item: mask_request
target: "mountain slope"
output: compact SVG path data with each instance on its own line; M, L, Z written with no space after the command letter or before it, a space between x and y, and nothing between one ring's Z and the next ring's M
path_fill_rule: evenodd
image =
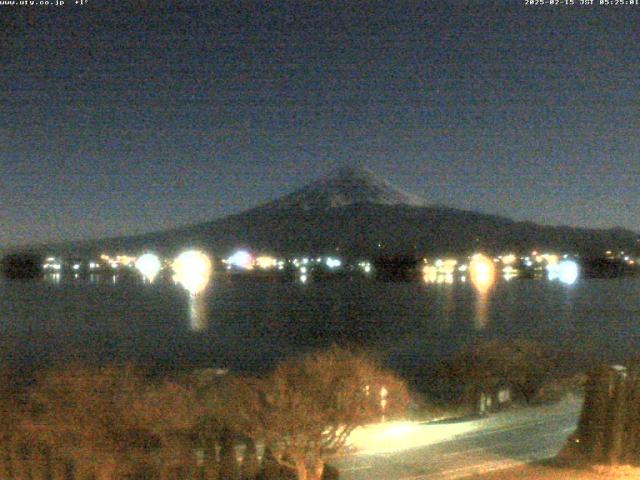
M368 169L346 166L339 169L332 175L315 181L303 188L263 206L264 209L280 209L299 208L304 210L336 208L365 203L383 205L393 205L426 206L426 202L418 197L402 191L385 180L378 177Z
M480 249L491 251L549 249L586 254L601 254L608 249L631 250L637 248L638 234L621 229L599 230L537 225L529 222L516 222L507 218L439 206L430 206L422 199L403 192L364 169L342 168L333 175L318 180L292 193L247 211L213 221L177 229L138 236L71 244L59 251L86 253L125 251L134 252L149 249L171 253L187 247L205 248L217 255L225 255L233 249L241 247L281 254L317 254L335 252L345 255L367 256L423 253L467 253Z

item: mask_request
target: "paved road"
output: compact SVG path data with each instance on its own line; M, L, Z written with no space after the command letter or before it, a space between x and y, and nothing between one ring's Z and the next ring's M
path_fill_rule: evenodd
M450 479L461 478L479 473L497 470L555 456L571 433L575 430L582 401L576 398L569 398L556 405L513 410L474 420L430 424L405 422L375 425L353 433L352 440L354 452L332 461L340 469L341 477L347 480L405 480Z

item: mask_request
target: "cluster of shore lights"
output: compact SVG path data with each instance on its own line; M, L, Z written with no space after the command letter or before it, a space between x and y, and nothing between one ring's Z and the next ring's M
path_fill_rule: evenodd
M197 250L189 250L178 255L172 263L174 274L173 279L194 296L204 290L208 284L212 271L212 265L211 261L207 255ZM152 283L162 268L162 264L158 256L152 253L145 253L136 260L135 265L136 269L140 272L147 281Z
M427 283L445 283L449 284L453 283L453 280L458 261L454 259L437 259L434 264L426 264L423 269L423 280ZM461 272L465 269L457 268Z

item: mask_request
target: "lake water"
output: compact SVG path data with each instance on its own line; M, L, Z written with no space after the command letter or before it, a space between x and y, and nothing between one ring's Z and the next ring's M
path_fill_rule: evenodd
M258 371L289 355L335 342L365 346L381 353L387 363L402 370L422 367L451 353L473 339L524 336L567 351L577 363L591 356L617 362L637 353L640 347L640 278L604 280L582 279L572 286L541 280L501 280L486 297L479 298L470 284L381 283L365 280L332 280L302 284L225 277L214 279L206 293L196 299L169 282L147 285L135 278L105 278L12 282L0 279L0 360L5 365L34 366L78 360L95 364L130 361L165 368L199 366L227 367L244 371Z

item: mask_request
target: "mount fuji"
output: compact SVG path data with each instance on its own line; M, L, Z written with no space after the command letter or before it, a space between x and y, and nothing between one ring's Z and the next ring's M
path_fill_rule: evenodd
M346 166L337 170L331 175L313 182L299 190L266 204L263 208L270 209L282 209L297 208L305 210L335 208L343 207L357 204L398 205L421 207L428 205L424 200L414 195L402 191L364 167L356 167Z
M602 230L540 225L529 222L517 222L504 217L428 204L424 199L402 191L365 168L344 167L287 195L243 212L212 221L181 228L137 236L116 238L70 244L56 250L91 255L104 250L136 252L148 249L170 254L187 247L203 248L215 255L225 255L234 249L242 247L261 252L284 255L337 253L348 256L363 256L464 253L480 250L502 252L509 250L526 251L536 248L598 256L610 249L634 250L638 245L638 234L627 230L615 229Z

